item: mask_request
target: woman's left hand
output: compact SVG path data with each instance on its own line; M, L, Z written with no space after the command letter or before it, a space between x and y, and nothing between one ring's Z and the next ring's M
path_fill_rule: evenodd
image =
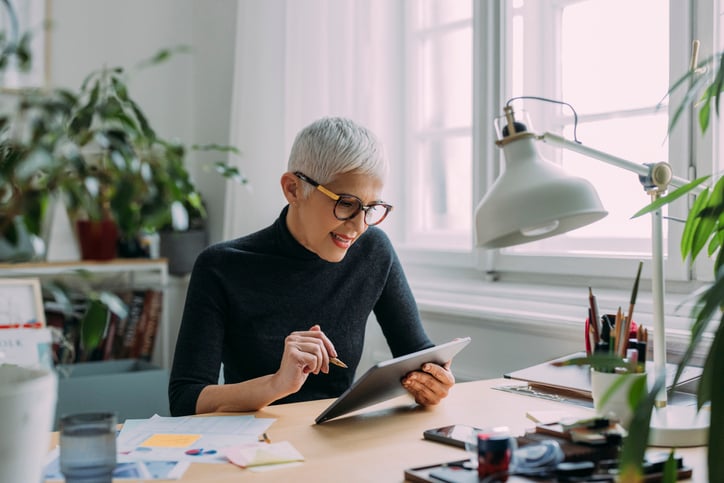
M402 385L414 398L417 403L424 406L429 406L438 404L441 400L447 396L450 388L455 384L455 380L454 376L450 370L451 360L441 366L433 363L427 363L422 366L421 370L408 373L402 381Z

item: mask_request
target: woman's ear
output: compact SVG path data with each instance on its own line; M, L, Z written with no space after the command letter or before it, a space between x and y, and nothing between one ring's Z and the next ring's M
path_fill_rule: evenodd
M301 188L300 184L301 180L292 173L290 172L285 172L282 176L280 181L284 197L290 205L298 201L301 197Z

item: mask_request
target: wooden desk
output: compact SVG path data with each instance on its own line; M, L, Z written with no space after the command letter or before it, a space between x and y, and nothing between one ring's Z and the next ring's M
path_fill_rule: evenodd
M290 441L304 456L306 461L299 466L262 472L255 472L228 464L192 464L180 482L213 483L248 481L341 482L400 482L404 480L404 469L466 458L466 453L462 449L421 439L424 429L458 423L463 423L479 427L508 426L514 435L521 435L535 424L524 416L528 410L566 410L572 417L592 415L591 409L496 390L491 387L512 384L507 378L457 384L446 399L439 406L427 409L414 406L412 400L403 396L356 413L352 416L335 419L319 425L314 424L314 419L332 400L327 400L272 406L253 414L257 416L277 419L267 432L272 441ZM686 448L677 451L683 456L685 464L694 468L693 482L706 482L706 448Z

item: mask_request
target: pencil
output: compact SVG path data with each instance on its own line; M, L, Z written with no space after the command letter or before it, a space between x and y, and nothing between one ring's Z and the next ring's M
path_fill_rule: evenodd
M334 357L332 358L330 358L330 363L342 368L348 368L348 366L343 362L339 359Z
M621 338L621 334L623 322L622 318L623 314L621 307L619 305L616 315L614 329L614 333L613 350L614 354L618 355L620 354Z

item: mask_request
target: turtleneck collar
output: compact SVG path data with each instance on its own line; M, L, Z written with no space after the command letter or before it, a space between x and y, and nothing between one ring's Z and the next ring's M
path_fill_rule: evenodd
M286 205L282 210L274 225L276 231L278 236L279 247L281 252L290 257L294 258L310 260L318 260L323 261L317 254L309 250L296 240L290 231L287 225L287 218L289 205Z

